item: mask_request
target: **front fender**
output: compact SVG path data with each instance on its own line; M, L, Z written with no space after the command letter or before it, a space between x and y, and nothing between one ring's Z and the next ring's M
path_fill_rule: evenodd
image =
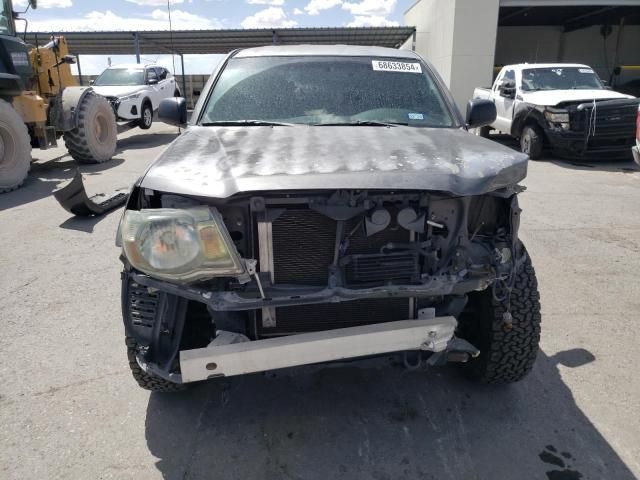
M511 135L514 137L519 138L524 126L531 123L536 123L543 129L545 129L546 123L543 113L539 110L539 106L523 102L517 104L515 108L513 120L511 127Z

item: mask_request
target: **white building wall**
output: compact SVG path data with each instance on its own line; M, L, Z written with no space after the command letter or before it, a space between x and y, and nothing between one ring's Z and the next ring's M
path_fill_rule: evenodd
M421 0L410 8L405 14L405 24L416 27L416 51L430 61L438 71L451 90L459 108L464 112L467 100L471 97L473 90L477 85L489 83L491 79L495 47L499 0Z

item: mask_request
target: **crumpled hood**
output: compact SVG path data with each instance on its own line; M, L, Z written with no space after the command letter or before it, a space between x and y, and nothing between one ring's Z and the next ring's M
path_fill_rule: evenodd
M180 194L224 198L243 192L323 189L432 190L461 195L481 194L517 183L526 176L527 156L486 139L478 137L460 129L399 127L338 126L248 127L194 127L189 128L166 149L147 171L141 183L141 187Z
M139 92L144 90L144 87L139 85L121 86L113 85L115 86L96 86L92 86L94 91L100 95L107 97L121 97Z
M533 105L546 106L555 106L563 102L578 102L576 101L589 102L594 100L615 99L624 99L635 98L632 96L609 90L602 89L586 90L572 89L574 90L556 90L529 92L522 92L522 97L524 101Z

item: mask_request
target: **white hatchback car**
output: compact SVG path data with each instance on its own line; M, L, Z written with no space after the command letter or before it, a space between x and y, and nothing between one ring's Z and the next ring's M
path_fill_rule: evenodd
M151 127L154 113L163 99L181 95L174 76L164 67L153 64L124 64L107 68L92 84L95 91L109 100L113 107L118 121L135 122L140 128L147 129Z

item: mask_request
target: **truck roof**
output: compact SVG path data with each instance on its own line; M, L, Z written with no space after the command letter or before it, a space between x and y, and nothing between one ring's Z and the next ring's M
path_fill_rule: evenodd
M508 68L516 70L519 70L535 68L568 68L572 67L583 68L593 68L585 64L569 63L523 63L517 64L506 65L501 68Z
M292 45L290 46L269 46L250 48L239 50L235 55L236 58L271 56L360 56L394 58L402 58L414 60L420 60L420 57L412 51L391 48L367 46L343 45Z

